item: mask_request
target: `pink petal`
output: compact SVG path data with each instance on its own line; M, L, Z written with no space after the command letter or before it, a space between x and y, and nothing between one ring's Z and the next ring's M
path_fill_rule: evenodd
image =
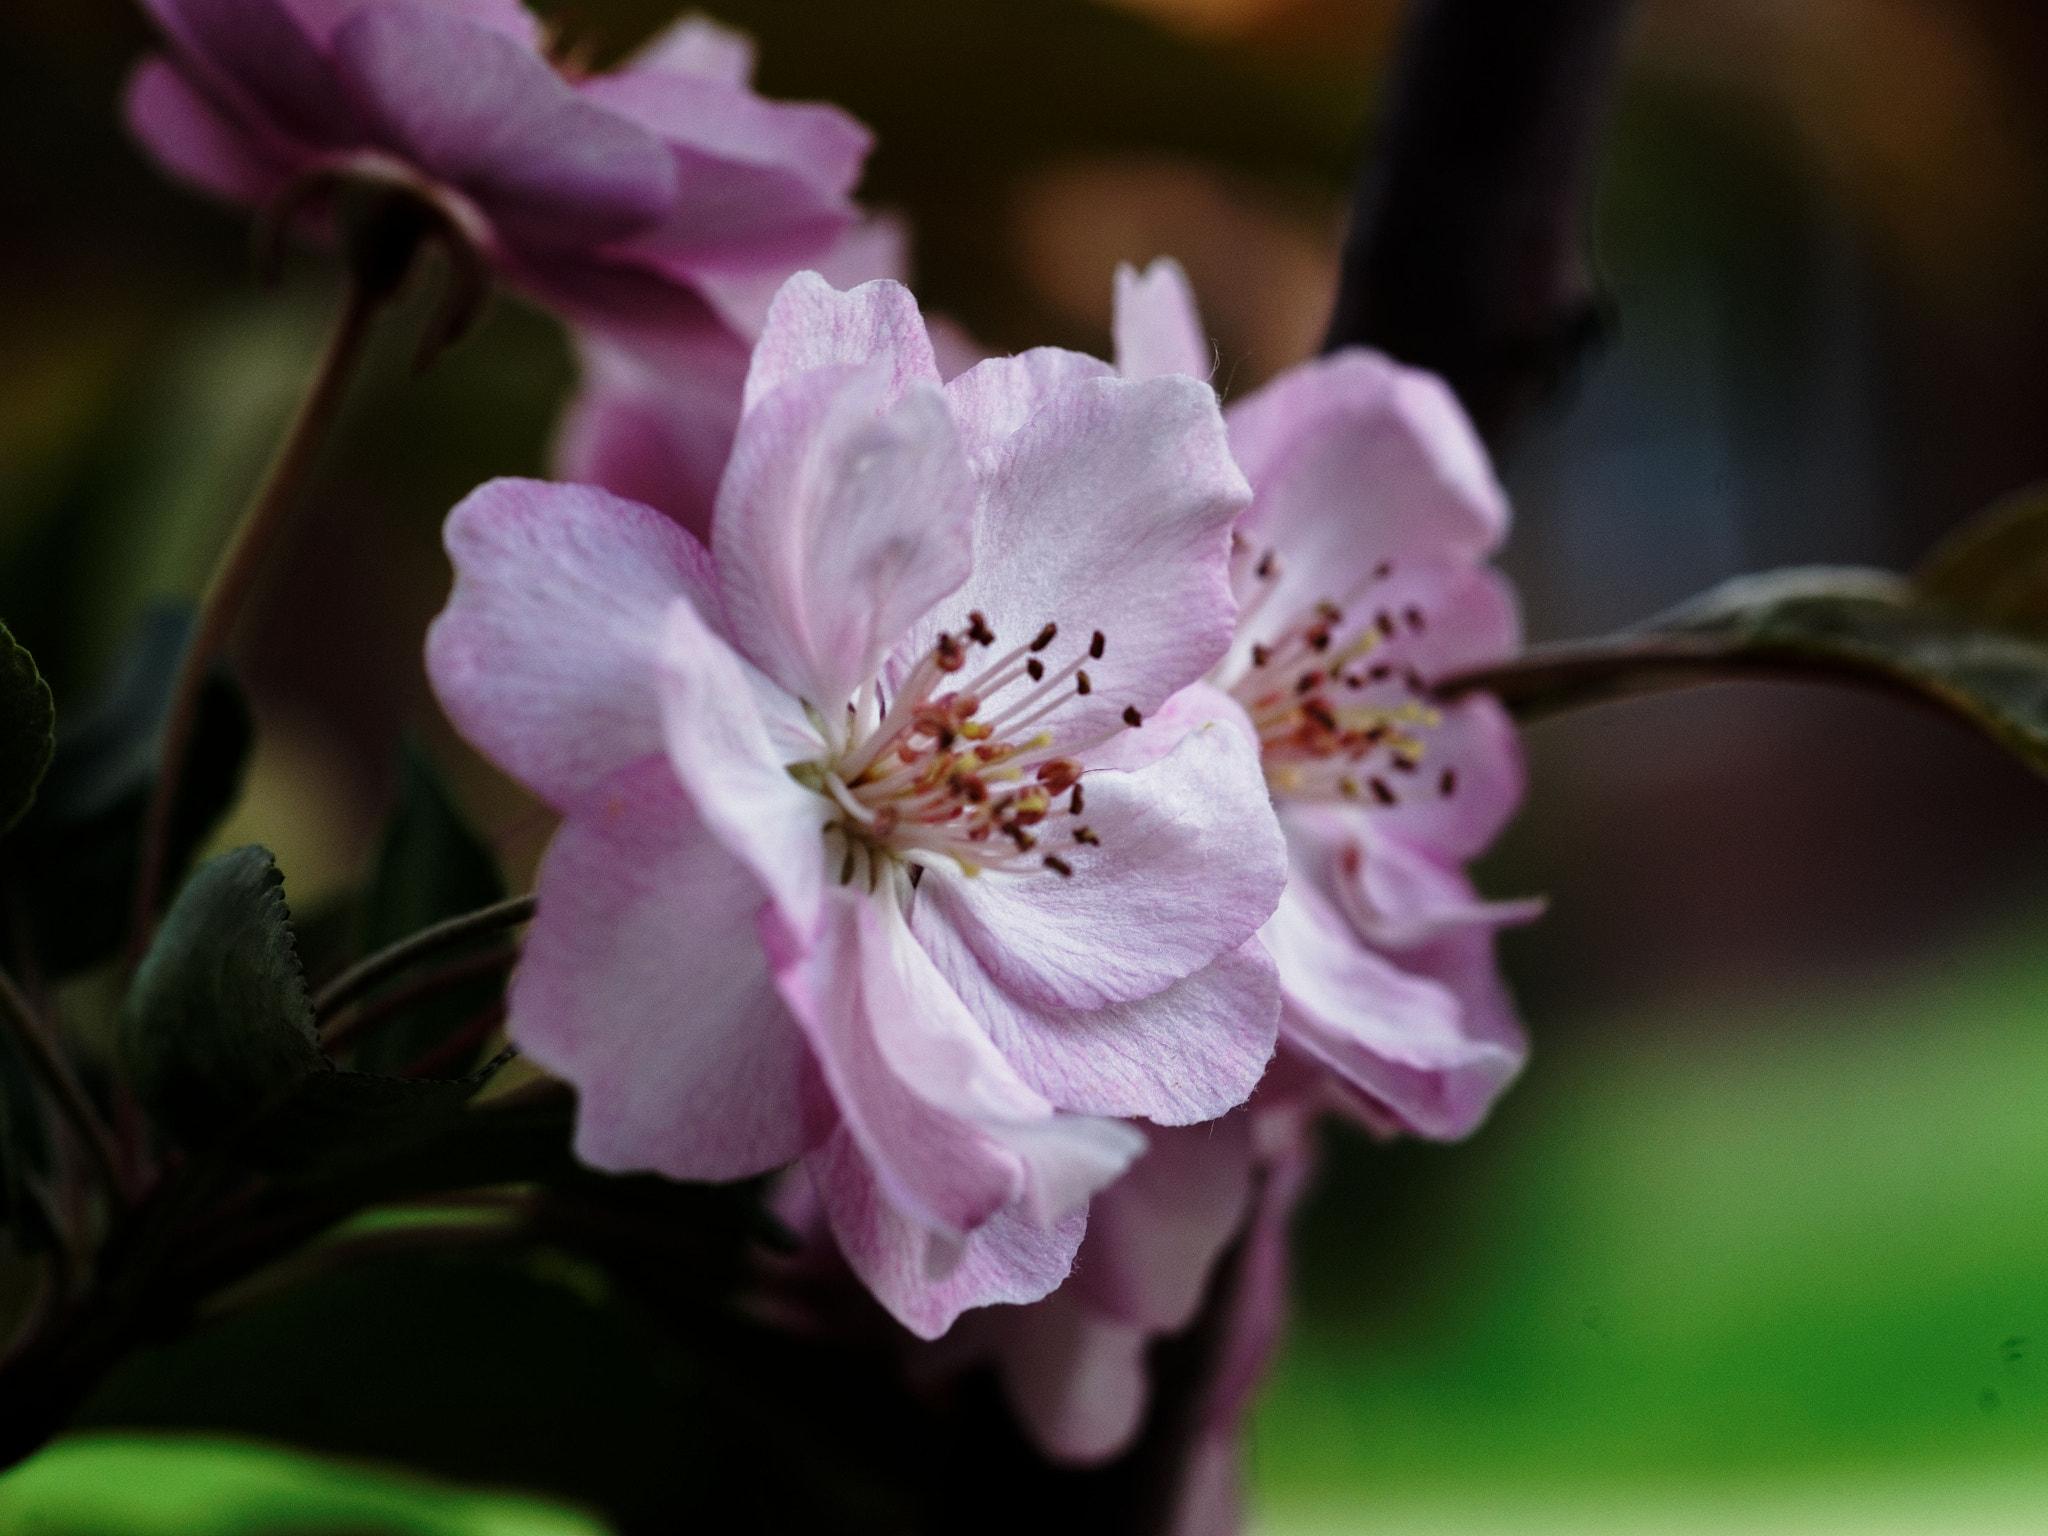
M1042 409L1079 382L1114 377L1114 369L1095 357L1059 348L1038 347L1014 356L987 357L947 382L946 395L978 477L994 473L1016 434Z
M946 387L983 492L971 576L941 616L913 633L900 657L919 657L935 643L937 627L953 627L979 609L1005 645L1023 641L1054 622L1063 636L1043 657L1047 667L1064 667L1087 650L1094 631L1105 636L1104 655L1086 663L1093 691L1068 699L1044 725L1062 750L1080 751L1122 730L1126 710L1150 716L1174 693L1205 675L1231 644L1235 611L1226 576L1231 523L1244 504L1246 487L1229 455L1211 390L1180 376L1134 383L1114 378L1077 377L1081 366L1060 367L1048 388L1045 364L1033 359L991 359Z
M1006 1207L1019 1206L1039 1226L1051 1226L1085 1204L1088 1195L1114 1178L1143 1147L1143 1137L1115 1123L1060 1117L1016 1076L915 942L890 895L842 888L831 893L815 945L777 970L783 995L806 1030L847 1132L872 1168L883 1194L905 1217L937 1233L961 1237Z
M1365 947L1336 910L1316 891L1297 881L1261 935L1279 967L1286 1003L1281 1025L1282 1038L1388 1108L1421 1135L1448 1139L1467 1134L1520 1068L1522 1051L1472 1029L1459 999L1444 983L1403 970Z
M785 770L786 762L817 754L819 745L795 706L758 677L687 601L676 601L666 613L654 677L669 760L704 823L772 896L779 916L798 943L805 943L817 924L823 887L824 827L837 813L830 801L798 784Z
M1025 1001L997 984L936 904L918 900L912 906L912 929L997 1047L1027 1083L1061 1108L1085 1114L1142 1118L1171 1127L1212 1119L1247 1099L1273 1053L1280 1002L1277 973L1255 939L1152 996L1087 1011Z
M1544 909L1541 900L1490 902L1480 897L1465 874L1453 863L1413 843L1376 813L1351 805L1285 805L1279 813L1290 840L1297 880L1305 877L1331 897L1362 938L1381 951L1403 951L1465 929L1491 929L1532 920Z
M440 702L459 730L486 755L550 804L561 808L610 773L663 749L655 675L666 610L680 597L716 612L709 557L697 542L655 511L590 488L501 478L474 490L450 515L443 536L455 570L455 589L427 636L426 667Z
M590 329L643 355L654 365L688 368L707 366L720 375L745 372L747 348L702 295L645 266L636 265L604 250L498 247L493 256L507 281L576 325Z
M1171 755L1142 771L1089 773L1084 779L1086 823L1099 837L1099 845L1062 847L1073 877L992 872L969 878L950 868L931 867L918 887L918 903L933 906L932 919L952 923L994 982L1026 1003L1085 1010L1152 997L1244 944L1270 915L1286 880L1285 848L1267 802L1257 757L1236 730L1222 724L1190 734Z
M1424 734L1426 745L1420 768L1413 775L1389 774L1381 776L1399 797L1396 805L1371 808L1389 830L1453 863L1462 863L1483 851L1510 819L1523 794L1525 774L1518 733L1504 708L1490 696L1474 695L1440 707L1440 722Z
M817 272L798 272L787 281L773 302L756 347L745 387L744 408L750 412L756 403L800 374L835 365L864 365L877 357L885 361L888 383L886 397L891 403L918 383L940 383L929 337L912 294L899 283L875 280L842 294Z
M702 15L688 14L653 36L631 59L626 68L636 71L658 71L704 78L743 88L751 82L755 63L754 44L746 34L717 24Z
M721 335L686 359L664 359L659 365L588 330L577 337L583 379L562 423L555 450L555 471L560 478L595 485L668 514L701 540L709 540L713 502L738 426L740 393L747 357L745 350Z
M334 34L334 59L344 85L386 145L476 199L509 242L547 249L588 245L624 237L657 223L675 202L676 170L668 151L646 129L580 98L544 61L500 32L438 8L391 3L370 5L353 16Z
M998 1366L1006 1397L1038 1448L1054 1462L1084 1466L1108 1460L1126 1450L1141 1426L1148 1394L1147 1351L1152 1335L1144 1328L1099 1315L1073 1298L1071 1281L1040 1301L1005 1314L1001 1322Z
M1282 569L1259 610L1274 619L1308 613L1320 599L1348 608L1372 588L1378 568L1390 563L1398 576L1407 563L1470 564L1497 546L1507 529L1507 505L1477 439L1450 392L1435 376L1394 364L1378 354L1353 349L1293 369L1229 410L1231 445L1258 495L1238 527L1251 555L1275 550Z
M1245 1222L1252 1193L1252 1150L1248 1115L1235 1113L1208 1123L1150 1132L1148 1150L1121 1179L1097 1196L1090 1208L1090 1228L1067 1292L1097 1313L1160 1333L1177 1331L1193 1321L1218 1257Z
M1048 1227L1035 1225L1013 1209L1001 1210L959 1242L917 1224L883 1196L868 1163L844 1128L804 1160L827 1211L834 1237L851 1267L888 1310L915 1335L932 1340L945 1333L964 1310L996 1304L1035 1302L1055 1289L1068 1274L1086 1228L1086 1213L1076 1213Z
M665 762L656 757L618 772L572 805L543 862L538 881L539 909L509 995L508 1032L527 1056L577 1088L576 1152L586 1163L614 1172L653 1170L674 1178L716 1180L746 1177L791 1161L804 1150L802 1099L807 1050L774 988L755 930L755 913L765 894L699 821Z
M1214 369L1214 351L1201 324L1186 274L1174 259L1161 256L1141 274L1127 264L1119 264L1115 276L1114 340L1117 369L1128 380L1179 374L1207 382Z
M896 392L887 357L861 365L821 367L797 377L749 407L741 423L714 515L713 538L725 600L739 647L784 687L834 722L910 625L961 583L968 573L974 494L943 399L933 385Z
M182 69L206 95L230 108L273 157L299 151L351 147L361 142L362 122L340 86L322 45L282 0L144 0L147 7L175 44Z
M873 140L857 122L832 106L771 103L740 86L666 71L629 69L587 80L580 88L584 98L636 123L660 139L673 155L677 171L675 204L663 222L636 238L633 248L666 262L744 271L794 261L822 252L858 216L848 197Z
M877 278L907 283L909 230L900 219L885 214L866 217L844 229L831 246L806 258L802 265L823 277L832 288L845 292ZM790 273L781 267L754 271L723 271L706 267L693 270L690 279L738 335L759 337L773 302ZM936 353L941 339L940 322L926 319Z
M260 204L275 196L288 178L289 170L260 153L245 132L228 120L192 86L178 70L161 58L146 59L131 77L125 95L125 115L131 131L174 175L218 196L237 202Z
M526 49L539 54L544 40L540 21L518 0L428 0L434 4L477 25L496 31Z

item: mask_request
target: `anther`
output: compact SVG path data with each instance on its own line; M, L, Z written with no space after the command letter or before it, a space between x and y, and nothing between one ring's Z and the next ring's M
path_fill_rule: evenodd
M1383 580L1392 574L1393 566L1392 561L1383 561L1374 569L1373 576L1375 580Z
M1027 659L1026 668L1028 674L1032 681L1036 682L1042 679L1045 669L1043 663L1035 656Z
M1445 797L1449 797L1455 793L1457 782L1457 777L1454 769L1445 768L1440 775L1438 785L1440 794Z
M1369 780L1369 786L1376 801L1384 806L1391 806L1397 804L1397 796L1384 780L1378 777L1374 777Z
M1419 761L1414 757L1406 754L1396 753L1391 757L1391 764L1396 770L1406 773L1415 772L1419 766Z
M1089 649L1090 656L1095 659L1100 659L1104 656L1106 647L1106 637L1102 631L1098 630L1093 633Z
M1425 629L1425 617L1420 607L1410 606L1404 610L1403 617L1412 631L1420 633Z
M1046 855L1043 860L1044 866L1063 878L1071 877L1073 873L1072 866L1056 855Z
M985 647L993 644L996 638L994 632L988 627L984 615L979 611L972 611L969 616L968 635L970 639Z
M1298 695L1306 695L1311 693L1324 682L1324 674L1319 670L1304 673L1297 681L1295 690Z
M987 786L978 776L964 772L956 772L948 779L948 788L962 799L974 803L984 803L988 797Z
M1088 674L1084 669L1076 672L1075 680L1077 694L1084 696L1091 692L1092 684Z
M1347 777L1339 778L1338 785L1341 794L1345 797L1351 799L1359 798L1362 792L1359 784L1355 779Z
M1078 843L1089 846L1099 846L1100 838L1087 827L1083 826L1075 829L1073 833L1074 840Z
M1268 549L1261 557L1255 569L1255 576L1261 580L1270 580L1279 569L1275 550Z
M1383 610L1376 614L1374 622L1376 627L1384 638L1391 639L1396 635L1397 631L1394 620L1390 614Z
M1077 783L1074 787L1068 801L1068 809L1071 814L1078 815L1082 813L1084 804L1083 789L1081 785Z
M965 665L965 649L951 634L941 634L937 643L935 655L936 664L942 671L950 673L960 670Z
M1262 643L1255 643L1252 649L1251 656L1254 667L1265 667L1269 661L1271 656L1270 648Z
M1029 648L1033 653L1042 651L1053 642L1057 634L1057 623L1047 623L1035 639L1031 643Z
M1036 776L1048 793L1056 795L1078 782L1082 771L1078 764L1066 759L1053 759L1043 764L1037 769Z
M1122 719L1126 725L1135 728L1141 726L1144 719L1135 706L1127 706L1123 712Z

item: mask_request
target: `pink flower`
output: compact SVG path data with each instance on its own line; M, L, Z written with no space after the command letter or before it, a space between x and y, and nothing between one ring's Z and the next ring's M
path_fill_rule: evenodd
M1249 1094L1272 1052L1279 997L1256 934L1279 898L1286 862L1250 741L1232 725L1152 717L1230 648L1229 527L1248 500L1210 390L1189 378L1124 381L1095 359L1049 350L986 362L942 388L926 330L906 289L880 281L843 294L802 273L777 298L754 355L707 550L660 513L588 487L493 481L456 508L446 529L457 585L428 639L428 669L449 715L474 743L565 815L538 880L539 911L510 994L510 1031L525 1052L578 1088L577 1152L597 1167L729 1180L802 1158L840 1247L867 1285L915 1333L936 1337L967 1307L1043 1297L1068 1274L1088 1203L1145 1145L1131 1117L1176 1126L1216 1118Z
M729 329L720 308L723 291L767 269L779 274L828 248L857 217L848 195L871 143L864 129L833 107L769 103L750 91L751 51L746 41L696 18L681 22L619 71L575 81L543 57L539 24L516 0L144 0L170 42L167 53L144 62L128 86L127 115L138 136L175 175L233 201L267 205L308 174L353 171L405 182L434 200L511 281L570 315L637 336L713 344Z
M1431 682L1512 654L1519 640L1513 593L1483 562L1505 535L1508 509L1482 448L1451 393L1437 378L1356 348L1292 369L1226 411L1233 451L1256 493L1236 528L1232 580L1240 602L1236 639L1206 681L1169 707L1216 715L1233 703L1240 726L1255 739L1291 854L1288 889L1261 934L1278 966L1284 1000L1280 1054L1247 1111L1154 1143L1127 1177L1101 1194L1075 1279L1045 1302L987 1324L1013 1403L1041 1446L1062 1459L1097 1460L1126 1447L1143 1417L1145 1345L1188 1324L1226 1246L1241 1239L1222 1367L1204 1406L1199 1494L1190 1483L1184 1530L1228 1529L1214 1514L1234 1479L1235 1429L1278 1334L1284 1305L1285 1225L1311 1166L1309 1124L1323 1110L1346 1112L1375 1130L1450 1139L1470 1133L1521 1065L1526 1046L1492 959L1494 929L1535 915L1536 904L1482 902L1462 870L1511 816L1523 787L1517 736L1498 702L1481 696L1446 705L1429 697ZM1118 272L1116 343L1125 378L1208 377L1211 356L1180 268L1163 260L1144 273ZM1093 1267L1096 1251L1145 1256Z

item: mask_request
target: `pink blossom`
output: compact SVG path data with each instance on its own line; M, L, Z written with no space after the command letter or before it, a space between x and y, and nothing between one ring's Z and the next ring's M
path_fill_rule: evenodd
M1378 1131L1450 1139L1468 1134L1521 1066L1526 1046L1492 957L1496 928L1535 915L1536 904L1483 902L1462 870L1511 816L1523 787L1518 741L1503 709L1487 696L1446 704L1429 696L1433 681L1511 655L1519 641L1513 593L1484 562L1505 536L1508 509L1482 448L1450 391L1435 377L1355 348L1292 369L1227 410L1232 449L1256 494L1237 526L1231 575L1241 608L1228 656L1174 708L1233 715L1255 741L1290 850L1289 888L1261 933L1278 967L1283 995L1280 1054L1248 1110L1154 1143L1125 1179L1100 1195L1077 1277L1047 1301L987 1324L1014 1405L1043 1448L1062 1459L1097 1460L1129 1445L1145 1407L1144 1347L1187 1324L1227 1245L1238 1241L1222 1361L1209 1392L1181 1527L1186 1533L1232 1528L1236 1428L1278 1335L1285 1299L1285 1225L1311 1168L1310 1122L1335 1109ZM1143 274L1119 271L1115 328L1119 367L1125 378L1208 377L1212 359L1181 269L1163 260ZM1090 1272L1095 1250L1149 1253L1142 1285L1124 1265Z
M1256 939L1285 883L1285 856L1250 741L1237 729L1161 708L1218 663L1232 642L1228 530L1248 498L1211 391L1191 378L1123 379L1097 360L1052 350L987 361L942 388L928 334L906 289L880 281L841 295L817 274L798 274L777 297L754 353L707 549L666 516L593 488L498 480L471 494L447 523L457 585L428 639L428 669L449 715L470 740L565 816L538 879L539 910L510 993L510 1031L525 1053L578 1088L577 1152L595 1166L697 1179L741 1178L801 1158L847 1261L906 1327L933 1338L968 1307L1041 1298L1065 1279L1085 1230L1087 1202L1145 1146L1131 1118L1174 1127L1217 1118L1252 1091L1274 1047L1278 986Z
M515 0L143 0L168 39L167 52L144 62L128 85L127 116L138 136L174 175L230 200L267 205L309 174L358 172L408 184L433 200L516 285L567 314L613 331L674 346L731 347L726 298L764 270L779 276L830 247L857 218L849 195L871 142L864 128L830 106L771 103L750 90L751 50L745 40L694 17L676 25L620 70L577 80L558 71L543 54L540 24Z

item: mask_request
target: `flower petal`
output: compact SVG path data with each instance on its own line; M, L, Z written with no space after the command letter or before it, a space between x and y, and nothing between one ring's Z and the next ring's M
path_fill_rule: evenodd
M872 136L853 118L831 106L769 102L742 86L668 71L629 69L583 82L582 97L642 126L666 144L676 163L676 200L664 221L635 238L634 249L669 262L743 271L792 262L823 251L858 215L848 196L872 144Z
M564 418L554 452L555 471L561 479L595 485L663 511L700 539L708 541L716 489L730 454L739 419L740 389L748 359L745 349L723 334L709 332L710 344L657 363L594 332L584 331L575 338L582 365L582 383Z
M940 379L928 334L911 292L898 282L877 279L842 294L817 272L798 272L788 279L772 303L754 353L745 388L744 408L750 412L756 403L800 374L837 365L864 365L879 357L886 365L885 403L891 403L918 383L938 384Z
M805 1166L813 1178L840 1250L865 1284L902 1324L920 1338L935 1339L945 1333L964 1310L996 1304L1035 1302L1052 1291L1068 1276L1086 1227L1086 1213L1076 1213L1048 1227L1036 1226L1014 1209L1001 1210L960 1241L937 1234L915 1222L884 1197L871 1167L844 1127L819 1150L806 1156Z
M1167 757L1140 771L1090 773L1083 779L1087 822L1099 842L1060 848L1073 870L1072 878L990 871L971 878L943 866L928 869L918 889L919 905L931 904L933 918L951 923L996 984L1028 1003L1087 1010L1152 997L1241 946L1271 914L1286 879L1284 845L1268 804L1256 755L1236 729L1220 723L1192 733Z
M1128 380L1179 374L1207 382L1214 370L1214 352L1201 323L1185 272L1173 258L1160 257L1141 274L1128 264L1119 264L1115 276L1114 340L1117 369Z
M1381 569L1391 564L1397 580L1409 561L1467 566L1496 547L1507 529L1507 504L1477 438L1446 386L1431 374L1399 366L1379 354L1351 349L1291 370L1229 410L1231 444L1258 494L1239 525L1249 565L1270 548L1280 560L1278 576L1260 598L1260 615L1284 623L1326 601L1348 609L1374 587Z
M426 669L445 711L467 739L540 797L559 809L610 773L662 749L655 669L667 608L681 596L715 614L717 605L708 553L676 525L650 509L594 489L501 478L476 489L450 513L443 536L456 574L450 600L427 634Z
M1059 1115L1017 1077L912 937L891 895L840 888L829 895L816 944L777 969L784 996L805 1029L846 1127L887 1196L905 1215L935 1232L961 1237L1006 1207L1018 1207L1039 1226L1050 1226L1071 1214L1143 1149L1143 1136L1119 1124Z
M902 220L886 214L868 215L843 230L832 245L805 258L803 265L823 277L833 288L846 292L875 279L907 281L909 270L909 232ZM783 268L731 272L702 267L692 270L690 280L738 335L756 338L763 332L770 309L789 274ZM936 356L941 348L943 322L927 319ZM947 359L939 357L942 373Z
M376 3L357 12L336 31L332 50L344 86L386 144L476 199L509 242L545 249L585 245L619 238L650 227L670 210L676 194L676 169L667 148L640 126L583 99L540 58L499 31L435 7Z
M795 942L804 944L817 925L823 886L824 826L836 812L829 801L792 780L784 767L808 727L789 701L757 677L687 601L676 601L665 616L654 679L669 760L706 826L767 890Z
M981 490L972 573L947 612L977 610L1008 644L1030 637L1051 621L1062 637L1043 657L1047 667L1063 668L1087 652L1094 631L1105 636L1104 655L1086 662L1092 691L1070 694L1044 725L1063 750L1082 750L1120 731L1127 709L1149 717L1172 694L1205 675L1230 646L1236 608L1226 580L1230 525L1249 491L1229 456L1211 390L1189 378L1175 377L1139 382L1076 375L1086 370L1031 358L987 360L947 386ZM898 664L929 649L946 618L913 631ZM1008 700L998 693L986 714L999 713Z
M815 368L757 401L743 417L717 502L712 536L727 610L738 646L770 676L834 723L855 691L878 673L882 658L908 628L968 575L974 495L945 404L935 385L896 392L887 358L860 365Z
M746 34L721 25L699 14L687 14L653 37L634 54L627 65L631 70L668 72L719 81L736 87L749 85L755 68L755 46Z
M751 1176L792 1160L804 1151L803 1096L807 1048L775 989L755 929L755 912L766 894L703 826L665 761L654 757L618 772L574 804L546 854L537 883L539 907L509 994L508 1033L528 1057L577 1088L576 1152L587 1163L614 1172L653 1170L673 1178L719 1180Z
M1459 999L1444 983L1408 972L1368 949L1324 897L1302 882L1294 883L1261 935L1278 965L1286 1000L1281 1026L1283 1038L1392 1111L1420 1134L1443 1139L1466 1135L1521 1066L1522 1052L1471 1031Z
M997 1364L1006 1397L1036 1446L1053 1462L1086 1467L1112 1458L1128 1448L1141 1426L1149 1391L1147 1352L1152 1336L1149 1330L1099 1315L1073 1298L1071 1281L1034 1304L1011 1311L1001 1319Z
M1383 951L1400 952L1466 929L1491 929L1532 920L1542 912L1542 900L1492 902L1482 899L1457 865L1413 843L1382 816L1357 806L1289 804L1280 809L1282 825L1288 835L1295 879L1307 879L1329 896L1363 939Z
M1151 996L1087 1011L1025 1000L998 985L937 905L918 900L911 909L912 930L995 1044L1024 1080L1054 1104L1078 1113L1148 1119L1157 1125L1178 1126L1212 1119L1244 1101L1256 1086L1274 1049L1280 1004L1277 973L1256 939Z
M361 138L361 120L338 83L330 60L290 7L277 0L143 0L148 9L176 45L180 60L206 94L230 107L271 149L326 149L352 145Z
M288 179L289 170L260 153L244 130L227 119L166 60L157 57L143 62L130 79L124 99L125 118L132 132L172 174L218 196L241 203L260 204L275 196Z
M1159 1332L1176 1331L1193 1321L1217 1258L1245 1221L1252 1192L1252 1146L1248 1116L1240 1111L1208 1123L1150 1132L1148 1150L1121 1179L1097 1196L1090 1208L1090 1227L1069 1292L1096 1312Z

